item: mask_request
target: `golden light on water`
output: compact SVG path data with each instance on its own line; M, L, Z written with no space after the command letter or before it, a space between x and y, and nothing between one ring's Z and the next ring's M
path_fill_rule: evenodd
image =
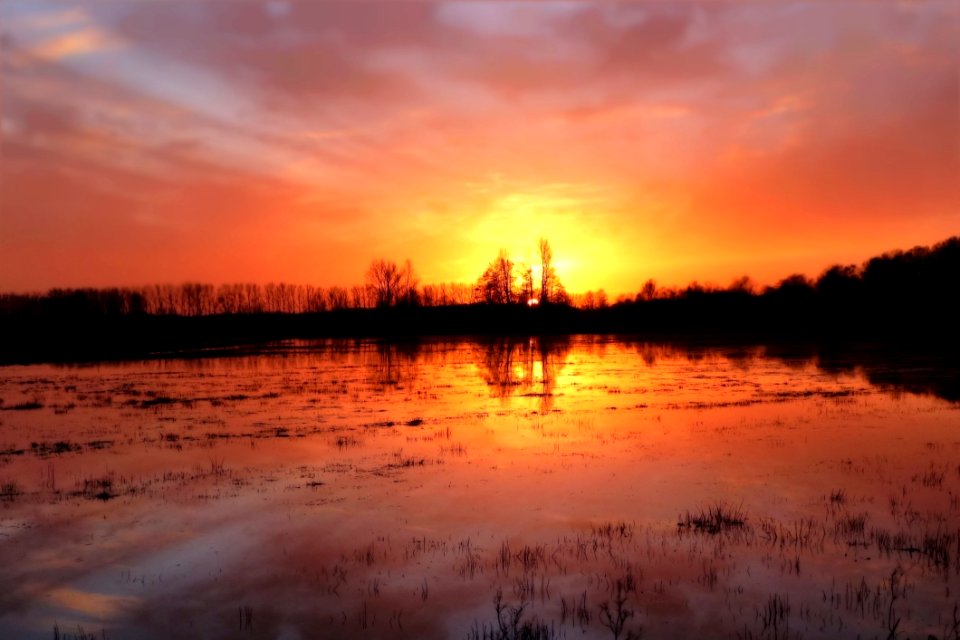
M0 395L10 407L42 396L44 403L9 418L2 486L4 536L0 536L0 580L11 592L0 619L0 636L49 638L51 628L105 628L127 637L170 638L209 628L212 638L236 637L237 624L278 622L304 635L449 638L498 619L492 603L500 590L514 607L524 596L512 590L527 575L520 554L536 555L545 595L524 603L542 620L571 625L563 593L581 594L595 613L610 598L609 579L641 559L644 584L667 586L632 593L645 638L733 637L744 627L762 635L757 615L774 591L812 615L789 619L800 636L816 635L830 619L832 637L868 637L879 628L876 617L847 614L821 595L845 583L882 595L892 572L908 566L911 586L893 604L906 612L904 636L919 637L955 607L955 557L883 552L878 541L899 535L910 544L932 540L951 550L957 542L955 423L955 387L935 359L830 347L828 359L816 348L713 347L682 347L601 336L418 341L297 341L198 359L154 359L80 367L14 365L0 381ZM747 519L724 532L697 531L683 517L719 505L735 506ZM572 628L576 635L610 636L595 618ZM856 518L873 528L847 532L843 527ZM788 542L803 529L813 544Z

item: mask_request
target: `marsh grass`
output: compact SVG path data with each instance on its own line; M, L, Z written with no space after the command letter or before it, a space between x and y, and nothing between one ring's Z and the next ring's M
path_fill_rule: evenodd
M791 608L787 594L774 593L769 596L765 605L759 612L759 616L763 626L762 635L770 635L774 638L785 638L789 637L789 623Z
M425 458L419 458L411 457L409 458L401 458L395 463L386 465L391 468L406 468L419 466L423 466L427 463Z
M592 527L592 531L593 535L605 538L608 540L629 540L633 538L634 532L634 524L622 521L616 522L609 522Z
M17 456L24 455L27 451L25 449L11 446L4 449L0 449L0 457L13 456Z
M494 606L496 618L494 623L474 623L467 635L467 640L555 640L562 637L553 624L548 625L535 616L525 619L525 610L528 605L528 601L522 600L516 605L504 604L503 599L503 591L498 588L494 597Z
M47 457L53 455L57 455L74 452L78 452L82 450L82 445L64 440L52 442L31 442L30 448L32 452L39 457Z
M61 631L57 623L55 623L53 629L53 640L107 640L105 629L101 630L100 635L93 632L86 632L82 626L78 625L75 631L69 632Z
M43 409L45 407L44 403L35 400L33 401L27 401L9 405L0 404L0 410L13 411L27 411Z
M854 537L858 537L863 538L866 532L866 527L869 516L866 512L854 514L848 512L840 516L835 523L835 533L839 536L848 539Z
M829 502L834 505L844 505L847 501L847 496L846 491L842 488L840 488L831 492L828 497Z
M922 486L932 488L938 488L942 487L946 476L945 472L941 470L933 468L931 468L922 473L915 474L912 479L915 482L919 482Z
M592 613L590 608L587 603L587 591L585 590L577 597L571 598L569 603L565 598L561 597L561 625L566 624L568 619L571 626L578 625L583 631L590 625L592 617Z
M209 467L211 475L218 478L227 474L224 458L211 457L209 460Z
M334 445L341 450L347 449L353 447L357 447L361 445L361 440L355 436L345 435L338 435L334 441Z
M4 501L11 502L23 494L23 490L16 481L11 480L0 483L0 501Z
M118 488L121 483L112 471L101 477L89 478L83 479L78 485L78 489L74 494L88 499L106 501L116 498L119 495Z
M827 537L827 528L823 522L819 522L813 518L803 518L789 523L785 523L769 519L760 519L759 524L760 535L772 546L777 546L783 549L788 547L796 550L811 551L822 551Z
M132 400L126 401L128 405L137 407L142 409L146 409L173 405L177 403L179 399L167 396L158 396L160 395L141 401Z
M441 446L440 449L441 454L449 454L455 456L461 457L467 455L467 449L465 445L460 442L455 442L457 443L452 443L449 447Z
M72 403L60 404L52 406L55 415L64 415L75 409L77 405L71 402Z
M944 622L943 630L941 636L945 640L960 640L960 603L955 603L953 609L951 618Z
M627 621L636 616L636 611L627 606L629 594L636 594L637 584L632 574L628 574L623 577L616 579L612 595L612 600L600 603L598 618L600 624L610 630L615 640L620 640L621 636L627 640L639 640L641 630L626 630L626 635L624 633Z
M253 627L253 609L250 605L239 606L238 609L239 631L252 631Z
M729 530L740 530L746 527L747 517L742 507L734 506L724 503L718 503L695 512L687 511L679 518L678 527L708 534L716 534Z
M880 552L888 557L895 554L911 556L916 555L924 558L930 566L947 572L952 568L960 574L960 530L954 531L942 528L915 533L904 530L892 531L876 528L871 531L871 538Z

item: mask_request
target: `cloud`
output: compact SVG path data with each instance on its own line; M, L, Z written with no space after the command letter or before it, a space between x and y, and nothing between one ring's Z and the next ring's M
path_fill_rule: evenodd
M824 233L862 226L887 229L872 240L888 249L891 230L920 229L956 228L957 118L960 11L955 4L783 4L414 3L93 3L82 8L4 11L4 177L18 208L2 222L27 276L43 259L60 262L60 274L72 271L43 247L65 249L72 234L89 244L69 247L72 261L90 254L138 259L111 239L130 236L141 254L196 280L254 273L254 265L277 278L283 266L311 264L311 248L342 263L310 271L310 279L356 279L370 257L422 257L421 273L438 273L470 252L452 250L450 238L472 247L469 258L485 261L500 225L540 233L555 218L572 240L580 224L611 246L652 238L663 265L681 255L689 269L763 251L800 251ZM543 194L560 183L604 196L575 206ZM470 189L495 174L503 183L485 197ZM195 237L208 238L221 261L210 265ZM151 280L148 264L125 270ZM471 237L470 229L484 229L482 241Z
M417 88L394 70L383 71L370 61L370 52L387 47L397 47L416 42L419 34L430 40L430 7L413 4L386 4L371 13L370 8L336 3L293 3L283 11L266 10L256 3L202 3L183 11L172 11L163 5L151 4L105 10L102 17L123 37L129 39L150 55L213 70L230 82L254 92L266 108L294 109L297 104L316 106L318 101L343 98L366 99L400 99ZM179 35L175 39L168 37L171 32Z
M122 47L121 42L100 30L95 28L87 28L40 42L29 49L28 53L41 59L55 61L67 58L105 51Z
M0 30L7 41L16 41L27 56L51 62L114 50L123 47L123 41L96 24L87 11L78 7L70 8L54 7L46 10L45 5L12 4L0 10L0 16L5 24Z
M436 20L446 25L487 37L552 37L556 21L576 17L589 9L589 5L582 2L552 2L546 3L502 2L496 3L471 1L437 3Z
M5 16L8 21L8 27L11 31L32 30L47 30L68 27L82 26L89 23L89 16L85 11L77 7L65 9L57 9L47 12L40 11L36 12L26 12L21 14Z

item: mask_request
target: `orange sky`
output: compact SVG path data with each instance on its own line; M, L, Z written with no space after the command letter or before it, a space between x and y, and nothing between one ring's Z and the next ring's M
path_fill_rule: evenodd
M695 280L725 285L744 273L765 284L797 271L815 275L831 262L857 262L882 251L936 242L960 231L960 4L954 2L778 3L427 2L42 2L7 0L0 5L0 291L42 290L54 286L138 285L159 282L283 281L324 285L357 283L373 258L412 259L423 282L474 281L501 246L517 259L531 258L539 236L551 239L561 278L572 292L602 287L612 294L637 290L648 277L668 286Z

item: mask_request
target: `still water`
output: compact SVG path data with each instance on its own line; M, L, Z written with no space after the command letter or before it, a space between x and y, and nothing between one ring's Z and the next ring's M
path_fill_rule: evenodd
M960 637L960 412L954 375L926 362L887 360L864 349L853 355L755 347L691 347L596 337L385 343L366 341L291 342L193 357L75 366L0 367L0 638L662 638L685 637L782 638Z

